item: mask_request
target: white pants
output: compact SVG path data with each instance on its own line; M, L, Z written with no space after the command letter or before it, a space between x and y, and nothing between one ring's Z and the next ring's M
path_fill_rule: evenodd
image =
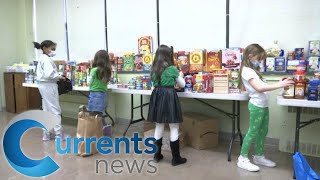
M173 142L178 140L179 136L179 123L169 123L170 131L170 141ZM165 125L164 123L156 123L155 133L154 138L157 140L161 139L163 136L164 129Z
M42 105L43 111L48 112L56 116L57 117L57 121L55 126L54 129L56 132L61 130L61 110L59 102L59 96L58 87L57 83L41 82L40 83L38 87L38 88L42 98Z

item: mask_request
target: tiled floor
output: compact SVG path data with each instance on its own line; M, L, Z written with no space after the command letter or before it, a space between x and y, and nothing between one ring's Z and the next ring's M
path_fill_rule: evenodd
M136 155L132 154L128 155L123 154L119 155L114 154L108 155L103 155L97 154L93 156L84 158L74 155L61 155L56 152L54 141L46 142L41 142L41 137L42 133L40 129L30 129L24 136L21 145L23 152L31 158L36 159L40 159L49 154L53 159L61 168L53 174L42 179L56 180L65 179L71 180L74 179L78 180L85 179L124 179L139 180L150 179L155 180L160 179L175 180L184 179L182 180L191 179L204 180L208 179L223 180L239 179L248 180L286 180L292 179L292 163L291 154L279 152L275 147L267 147L267 155L278 163L277 168L262 168L260 172L254 173L247 172L237 168L236 161L239 151L239 145L235 145L232 158L232 162L227 162L226 158L227 142L222 142L218 148L200 151L187 147L182 149L181 154L187 158L188 162L184 165L173 167L170 164L171 156L170 152L164 152L165 160L158 164L150 163L147 162L153 158L149 155ZM0 152L0 179L29 179L18 173L9 166L3 154L2 147L2 141L1 139ZM3 129L13 115L5 112L0 112L0 136L2 139L3 133ZM76 128L75 119L73 123L69 121L64 121L64 127L66 132L75 136ZM136 159L139 166L144 162L141 173L134 171L131 174L127 168L127 162L130 166ZM115 168L116 171L124 170L119 174L112 172L111 164L114 160L120 160L124 163L124 168ZM319 173L320 167L320 158L311 158L311 165L316 168ZM123 125L117 125L114 129L114 134L120 136L125 126ZM108 165L108 169L100 162L98 174L96 172L96 160L105 160ZM131 136L133 132L142 132L142 128L138 126L133 126L127 136ZM119 165L118 161L115 165Z

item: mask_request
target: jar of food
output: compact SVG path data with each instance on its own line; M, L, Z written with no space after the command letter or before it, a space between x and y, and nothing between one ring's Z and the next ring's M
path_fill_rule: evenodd
M285 87L283 93L283 97L287 99L294 99L295 95L295 87L294 85L290 85L292 86ZM283 78L283 80L287 79L288 78ZM293 79L288 79L291 80Z
M294 77L294 81L305 81L306 75L307 74L303 71L297 71L293 73Z
M294 89L295 93L295 99L304 99L305 97L305 82L303 81L296 81L295 86L295 91Z

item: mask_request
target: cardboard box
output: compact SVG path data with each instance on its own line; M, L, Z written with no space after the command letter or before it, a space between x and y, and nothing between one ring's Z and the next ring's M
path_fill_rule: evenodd
M154 59L153 54L144 54L142 58L143 60L143 71L148 72L150 72L152 67L153 59Z
M224 49L222 52L222 68L225 69L229 70L230 69L236 69L240 70L241 62L241 49L239 48L232 48L228 49Z
M320 54L320 40L312 40L314 41L309 41L309 56L319 56Z
M276 57L275 60L275 72L285 72L286 70L286 62L284 57Z
M153 41L151 36L145 36L138 39L138 48L139 54L141 54L152 53L153 51Z
M188 73L190 69L190 53L188 52L183 51L179 51L177 54L177 66L178 70L182 71L184 73Z
M207 72L212 72L217 69L221 69L222 64L221 57L221 51L211 51L207 53L206 63L205 66L207 68L205 68Z
M170 129L167 127L166 126L163 134L162 149L160 150L165 151L170 151L171 153L170 142ZM186 141L186 135L182 127L180 127L179 135L180 149L182 149L187 144ZM149 130L144 132L144 138L154 137L155 129L151 129Z
M205 53L206 54L204 50L195 50L190 53L190 73L195 73L202 72L204 68L205 57Z
M218 145L219 131L219 124L217 120L213 118L205 116L195 113L185 113L184 116L183 129L184 129L187 136L187 143L192 147L199 150L215 147Z
M319 71L320 59L319 57L309 57L308 60L308 71L312 73L312 72L316 72Z
M224 94L228 94L229 92L229 81L228 74L214 74L213 83L213 93Z
M266 72L274 72L275 70L275 58L273 57L267 57L266 60Z

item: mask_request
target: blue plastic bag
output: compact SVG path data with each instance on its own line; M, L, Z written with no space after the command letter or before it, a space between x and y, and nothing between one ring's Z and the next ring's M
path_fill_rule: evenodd
M303 155L300 153L298 152L297 151L293 157L294 161L294 168L295 172L296 180L320 180L320 176L318 175L317 174L310 166Z

